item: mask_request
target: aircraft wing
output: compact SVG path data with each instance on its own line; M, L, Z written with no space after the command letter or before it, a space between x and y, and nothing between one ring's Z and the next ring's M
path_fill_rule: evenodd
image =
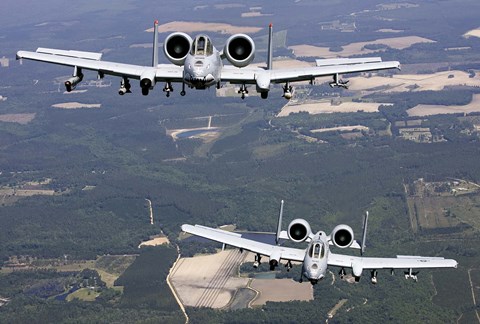
M244 238L242 238L242 235L237 233L229 232L223 230L211 228L199 225L192 226L192 225L185 224L181 227L183 231L198 236L246 250L266 256L280 255L280 259L303 262L305 257L306 249L301 249L291 248L267 244Z
M408 269L431 268L457 268L458 262L452 259L445 259L442 257L405 256L399 255L395 258L364 257L345 255L330 253L328 259L328 265L343 267L365 269Z
M102 53L51 49L45 48L38 48L36 52L22 51L18 51L16 55L17 59L26 59L50 63L67 66L75 67L88 70L96 71L103 74L130 78L139 80L143 73L151 71L155 72L155 77L156 81L163 81L182 82L183 78L183 68L172 64L160 64L155 67L128 64L105 61L101 61Z
M267 70L260 68L238 68L227 65L223 67L221 75L221 80L226 82L237 83L255 84L257 79L262 78L269 79L271 83L279 83L301 81L310 81L317 77L332 76L340 74L363 72L383 70L387 69L400 68L400 63L396 61L381 62L381 59L375 61L352 59L330 59L328 60L317 60L317 66L300 68L278 69Z

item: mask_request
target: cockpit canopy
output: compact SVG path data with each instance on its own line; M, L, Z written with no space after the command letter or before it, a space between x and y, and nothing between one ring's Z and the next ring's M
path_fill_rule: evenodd
M209 56L213 54L213 46L211 40L205 35L199 35L197 36L196 36L192 43L191 51L191 55L194 55Z
M325 248L324 244L320 243L312 243L309 250L309 256L314 259L323 259L325 255Z

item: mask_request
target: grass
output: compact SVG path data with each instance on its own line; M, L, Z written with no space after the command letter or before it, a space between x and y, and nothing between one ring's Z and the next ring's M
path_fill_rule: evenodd
M95 301L95 299L101 294L88 288L82 288L68 295L66 299L67 301L71 301L75 299L78 299L82 301Z

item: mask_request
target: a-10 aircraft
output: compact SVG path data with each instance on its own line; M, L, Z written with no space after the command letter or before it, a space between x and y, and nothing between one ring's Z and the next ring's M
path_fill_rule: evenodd
M259 267L262 255L269 258L270 271L279 265L280 261L286 261L285 265L289 270L292 266L292 261L302 262L302 268L300 282L306 277L313 285L325 277L328 266L333 266L341 268L339 273L342 278L346 273L344 268L351 268L355 281L359 281L363 271L371 270L371 280L372 284L377 284L377 269L390 269L393 275L393 269L405 269L405 279L411 278L417 280L417 272L413 272L413 269L430 268L457 268L457 261L440 257L406 256L398 255L394 258L364 257L368 216L368 211L364 217L363 234L361 245L355 240L351 227L345 224L337 225L329 235L322 231L313 234L307 221L303 219L295 219L289 225L287 231L282 231L281 227L283 211L283 201L282 199L276 236L276 245L264 243L244 238L240 234L198 225L193 226L185 224L181 227L183 231L198 236L256 253L254 267ZM330 245L340 248L354 248L361 250L361 256L342 255L331 252ZM287 239L298 243L306 241L310 243L306 249L291 248L279 245L280 239Z
M102 53L44 48L38 48L36 52L18 51L16 55L17 59L26 59L51 63L73 67L73 75L65 83L66 91L70 93L84 78L83 70L97 71L99 80L106 75L111 75L121 77L120 87L118 92L121 96L131 92L130 78L140 80L140 87L143 95L148 95L157 83L164 82L163 90L168 97L173 90L172 83L181 83L182 88L180 95L185 96L185 87L200 89L205 89L213 86L220 88L224 82L240 85L239 93L243 99L248 92L247 86L252 85L264 100L268 97L271 84L283 84L283 97L290 99L293 94L293 88L289 83L297 81L309 81L313 83L317 77L332 76L333 80L329 85L347 88L347 82L340 79L341 74L400 68L400 63L396 61L382 62L381 57L322 59L316 60L316 66L302 68L272 69L272 27L270 23L266 67L247 67L253 61L255 54L255 43L247 34L235 34L229 37L222 51L218 51L213 45L211 40L207 35L201 34L193 39L184 32L175 32L167 36L163 45L164 54L172 64L158 64L158 21L154 21L154 28L152 66L143 66L105 61L101 61ZM227 60L233 65L223 65L223 59Z

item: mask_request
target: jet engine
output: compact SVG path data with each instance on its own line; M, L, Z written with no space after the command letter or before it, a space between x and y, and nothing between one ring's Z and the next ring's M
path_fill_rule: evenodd
M255 52L255 45L252 39L248 35L242 34L235 34L230 37L227 41L223 50L223 54L231 64L237 67L245 67L253 61Z
M330 235L330 238L333 244L337 247L342 248L346 248L351 246L354 241L354 236L353 231L350 226L342 224L335 227Z
M81 82L83 78L83 74L80 74L76 76L73 76L67 80L64 82L66 89L67 92L71 92L76 86L77 85Z
M183 65L185 61L186 57L190 51L192 43L192 38L188 35L182 32L176 32L167 36L164 42L164 46L163 47L165 55L173 64L178 65Z
M309 224L306 220L302 219L295 219L289 224L287 233L290 240L291 240L298 243L298 242L302 242L306 240L311 234L311 229Z

